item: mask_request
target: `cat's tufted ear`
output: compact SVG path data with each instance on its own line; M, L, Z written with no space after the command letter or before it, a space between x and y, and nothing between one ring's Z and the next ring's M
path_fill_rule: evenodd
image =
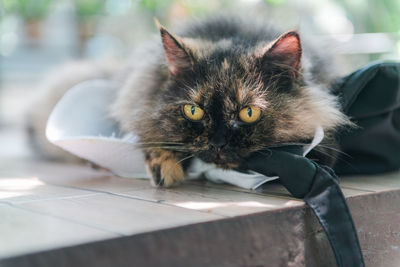
M263 61L274 62L277 66L281 66L282 68L287 70L295 79L298 75L299 70L302 51L299 34L295 31L290 31L283 34L271 43L263 50L262 55Z
M161 36L165 54L170 72L173 75L177 75L183 72L191 69L193 64L193 58L189 50L188 50L180 39L180 38L170 33L159 23L157 19L155 19L155 22L160 31Z

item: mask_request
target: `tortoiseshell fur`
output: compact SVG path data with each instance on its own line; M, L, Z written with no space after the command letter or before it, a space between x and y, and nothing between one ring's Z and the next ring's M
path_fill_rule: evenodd
M145 156L147 168L152 177L153 185L173 186L184 179L184 170L191 158L195 157L228 169L240 166L250 154L262 149L287 143L303 143L311 141L317 126L322 126L326 134L325 145L334 142L333 137L337 128L348 123L347 119L340 111L335 97L330 94L326 88L333 78L332 72L323 59L305 44L296 48L297 32L290 32L280 37L280 33L264 23L251 22L235 18L222 17L189 23L175 35L160 26L161 38L146 47L147 52L142 52L136 63L131 76L125 83L112 107L112 114L119 122L124 131L138 133ZM239 110L251 105L259 107L262 111L262 118L254 124L246 124L238 118ZM205 117L196 123L183 117L182 107L186 104L197 105L205 111ZM313 152L312 157L325 163L329 163L331 156L323 156L331 151ZM301 61L291 60L292 55L302 57ZM286 48L289 52L288 56L284 54Z

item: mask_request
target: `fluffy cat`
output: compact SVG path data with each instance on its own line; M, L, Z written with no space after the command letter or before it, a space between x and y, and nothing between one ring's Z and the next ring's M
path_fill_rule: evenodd
M159 186L171 186L179 183L185 178L185 169L192 157L197 157L206 162L213 163L222 168L235 168L240 166L250 154L268 147L291 143L304 143L312 139L317 126L322 126L325 132L325 143L334 143L334 135L338 128L349 123L345 115L341 113L336 97L330 94L327 88L334 77L329 66L332 62L327 62L305 43L301 43L299 35L296 31L289 31L281 34L266 24L237 18L220 17L187 23L176 35L157 23L161 36L161 40L147 46L141 57L137 58L130 76L123 84L116 101L112 104L111 114L119 123L123 132L133 132L139 135L148 171L151 175L153 184ZM325 164L333 163L330 157L325 157L326 152L313 151L310 157Z

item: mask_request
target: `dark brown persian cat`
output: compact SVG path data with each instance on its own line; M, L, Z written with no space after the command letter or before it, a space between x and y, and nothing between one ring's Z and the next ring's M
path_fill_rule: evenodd
M161 34L161 41L148 48L137 61L130 77L125 83L112 107L112 115L120 124L123 131L138 133L145 155L146 163L154 185L172 186L180 182L185 178L185 168L192 157L197 157L208 163L213 163L222 168L234 168L240 166L251 153L273 146L291 143L307 143L313 138L316 128L320 125L325 131L325 142L331 143L336 130L343 125L348 124L348 119L341 113L336 98L330 94L327 88L332 79L329 64L304 42L302 49L299 33L291 31L281 34L265 24L223 17L190 23L174 35L157 23ZM313 152L312 157L325 163L329 157Z

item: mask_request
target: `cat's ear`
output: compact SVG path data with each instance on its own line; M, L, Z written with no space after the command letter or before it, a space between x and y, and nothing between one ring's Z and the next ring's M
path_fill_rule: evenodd
M290 72L293 77L297 77L299 71L302 51L299 34L295 31L290 31L285 33L280 36L266 47L263 51L262 56L266 61L273 62Z
M159 23L157 19L155 19L155 22L160 31L162 41L169 69L172 75L177 75L180 73L191 69L193 64L193 59L190 52L184 45L180 38L169 32Z

